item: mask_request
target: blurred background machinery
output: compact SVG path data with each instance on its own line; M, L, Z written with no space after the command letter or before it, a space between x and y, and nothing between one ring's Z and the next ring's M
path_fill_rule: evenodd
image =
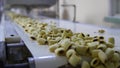
M36 17L33 15L37 15L37 16L41 15L44 17L45 16L51 17L55 17L56 15L53 11L49 9L50 7L56 4L57 0L0 0L0 17L1 21L0 26L0 36L1 34L0 39L0 68L33 68L35 67L34 64L30 58L34 57L32 55L25 45L23 40L20 37L14 28L14 26L9 23L13 21L9 21L11 20L5 15L5 11L12 11L16 13L17 13L31 17ZM45 15L42 15L43 13Z

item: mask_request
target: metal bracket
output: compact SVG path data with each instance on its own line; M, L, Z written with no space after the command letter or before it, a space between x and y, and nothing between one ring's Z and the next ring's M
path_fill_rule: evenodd
M30 57L31 58L28 58L29 67L31 68L35 68L35 63L34 58Z
M66 7L70 7L70 6L74 8L74 15L73 22L77 21L76 20L76 5L72 4L64 4L61 6Z

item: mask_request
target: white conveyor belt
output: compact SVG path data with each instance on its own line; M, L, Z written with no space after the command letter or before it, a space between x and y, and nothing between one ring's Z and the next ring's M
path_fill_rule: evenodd
M38 45L38 43L30 39L28 35L24 31L21 27L14 23L13 24L16 30L21 37L25 43L28 49L29 49L33 56L35 60L35 64L36 68L56 68L61 65L63 65L67 63L67 59L64 57L59 57L55 55L56 54L50 52L48 48L48 46L42 46ZM73 24L72 22L62 21L60 23L59 21L59 26L65 28L71 29L71 27L73 31L76 32L80 32L89 33L91 35L102 35L106 37L106 38L111 37L115 37L116 42L115 46L117 47L114 47L118 50L120 50L120 30L114 30L106 28L102 28L90 25L84 24L75 24L75 23ZM104 29L106 31L105 34L100 34L94 32L96 32L100 29ZM47 20L47 22L50 22L50 20ZM65 24L67 25L69 26L65 26ZM115 34L112 33L115 32ZM112 31L114 32L111 32Z
M96 25L88 24L80 23L76 23L69 21L64 20L50 19L44 19L41 21L45 22L49 22L53 21L57 23L59 26L60 27L68 29L71 29L73 32L78 33L78 32L87 33L91 35L92 36L104 36L107 42L108 40L109 37L114 37L115 39L115 50L119 50L120 52L120 28L111 28L103 26L99 25L101 26L97 25L96 27ZM99 31L101 29L105 30L105 33L102 34L98 33L98 29Z
M64 57L59 57L55 55L55 54L50 52L47 45L40 45L35 41L31 40L29 37L21 27L14 23L13 24L14 26L19 35L22 39L26 45L28 49L29 49L32 54L35 61L35 67L38 68L50 68L48 67L53 68L57 68L57 67L62 65L67 64L67 59Z

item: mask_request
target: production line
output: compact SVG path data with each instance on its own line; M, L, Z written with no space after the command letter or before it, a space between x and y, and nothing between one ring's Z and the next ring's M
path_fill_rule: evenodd
M55 18L54 17L58 16L57 13L52 12L52 13L49 12L51 6L55 5L55 12L58 12L58 8L60 11L60 5L58 0L43 0L45 1L38 0L32 1L25 0L27 1L21 0L16 1L14 0L5 0L4 11L2 14L1 18L0 29L0 68L120 68L120 29L118 28L113 28L107 27L104 25L96 25L83 23L79 22L75 22L76 18L77 17L74 17L74 21L62 20L64 19L59 19L59 17ZM64 2L66 6L62 6L67 7L71 6ZM74 6L74 12L77 6L73 5L72 5L73 8ZM51 14L52 15L53 16L49 17ZM48 16L43 15L47 15L48 12ZM74 14L76 14L75 11Z
M38 68L40 67L45 68L51 67L54 68L61 67L69 62L66 57L62 56L57 56L53 53L49 51L49 47L46 45L41 45L31 39L29 34L26 34L26 33L23 29L22 27L15 23L15 21L13 21L9 18L8 17L6 22L4 15L1 22L5 22L1 24L5 26L5 28L4 26L6 32L2 32L6 34L3 34L4 37L4 35L6 36L2 39L4 39L6 43L4 44L7 44L7 49L9 49L5 51L8 51L8 54L6 57L5 54L3 54L6 58L7 57L8 63L7 62L6 67L10 67L11 66L16 67L20 67L24 66L22 67ZM120 49L119 48L119 42L118 42L119 40L116 36L109 32L110 29L108 28L102 28L105 32L106 33L102 34L98 32L101 28L99 27L94 26L94 27L98 28L93 31L88 33L92 36L97 36L95 35L100 36L105 36L106 40L106 42L109 37L115 37L115 40L117 39L118 41L115 41L115 45L115 51L118 51L118 53ZM67 28L67 26L63 27L65 25L61 23L61 25L59 22L60 28L70 29L71 28ZM92 28L93 26L82 24L79 25L83 25L80 27L87 27ZM74 26L73 23L70 24L73 25L72 29L74 30L78 29L74 27L78 25L78 24L75 24ZM18 56L14 58L13 57L12 60L10 60L11 58L9 58L13 52L14 57L15 56ZM86 28L82 28L81 30L81 32L83 32L87 34L87 32L83 31L82 30L87 30ZM46 22L50 23L49 19L47 20L46 21ZM24 51L25 49L25 52L21 52L20 52L21 50L22 49ZM67 23L67 21L63 21L61 22ZM16 54L15 51L16 50L19 54ZM118 35L119 33L117 29L116 32L118 32ZM23 55L21 57L20 53ZM7 25L4 24L9 24L9 26ZM112 47L114 46L110 46L110 48ZM11 52L11 53L9 52L10 50ZM7 59L5 58L4 58L5 60ZM24 47L22 48L19 47ZM52 18L51 20L53 20ZM56 21L55 19L54 21ZM88 42L90 42L89 40ZM95 32L97 33L94 33ZM9 37L10 36L12 37ZM16 44L13 44L14 43ZM16 49L17 48L19 49ZM6 61L5 62L6 64ZM17 63L19 64L16 64ZM47 65L44 65L45 64ZM74 64L73 65L74 67Z

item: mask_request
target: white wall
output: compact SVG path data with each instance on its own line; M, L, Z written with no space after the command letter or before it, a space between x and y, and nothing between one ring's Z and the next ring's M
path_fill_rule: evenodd
M77 3L77 7L78 5L77 10L78 8L77 13L77 20L81 22L92 23L99 23L97 24L102 23L106 23L103 21L104 17L109 15L109 0L79 0L79 3Z
M100 25L100 24L104 25L102 24L111 26L111 24L110 23L106 23L104 20L105 15L106 16L110 16L109 15L110 10L109 12L110 9L109 8L110 4L109 6L110 2L109 1L111 0L66 0L67 2L67 4L76 4L77 8L76 22L77 21L84 23L92 23ZM60 18L64 17L62 16L63 12L63 10L61 7L60 14ZM70 15L74 13L70 11L72 10L68 10L69 15L70 13L69 18L70 16L73 17L73 15ZM61 4L63 0L61 0L60 2Z

